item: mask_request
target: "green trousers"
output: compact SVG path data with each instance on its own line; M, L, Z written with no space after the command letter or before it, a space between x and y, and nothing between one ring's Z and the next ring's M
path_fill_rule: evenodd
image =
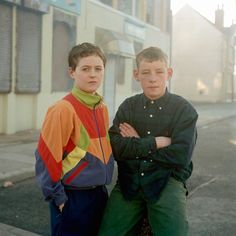
M159 200L153 203L146 201L142 193L138 194L134 200L126 200L122 195L119 185L116 185L112 191L106 207L99 233L98 236L135 236L138 234L137 230L141 227L138 227L140 221L145 213L146 212L152 230L153 236L187 236L188 232L188 224L186 214L186 189L182 183L171 177L161 194Z

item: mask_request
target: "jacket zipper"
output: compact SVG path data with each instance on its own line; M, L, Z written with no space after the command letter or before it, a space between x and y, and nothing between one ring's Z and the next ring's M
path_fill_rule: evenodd
M105 183L104 184L107 182L107 171L105 159L104 152L101 141L101 136L99 127L98 122L96 116L96 104L93 109L93 112L95 120L97 130L99 138L100 148L101 146L102 155L105 167L106 175Z

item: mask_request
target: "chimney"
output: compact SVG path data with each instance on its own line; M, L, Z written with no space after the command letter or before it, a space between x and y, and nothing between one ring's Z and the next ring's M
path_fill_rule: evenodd
M218 29L222 30L224 27L224 14L223 5L222 3L222 8L220 9L218 4L218 8L215 12L215 24Z

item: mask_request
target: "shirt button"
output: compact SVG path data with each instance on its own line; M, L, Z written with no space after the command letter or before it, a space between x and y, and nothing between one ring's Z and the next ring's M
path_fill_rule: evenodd
M147 152L150 154L153 152L151 151Z
M141 176L144 176L144 173L142 171Z
M151 119L153 116L151 113L150 115Z
M162 107L159 107L159 110L162 110Z
M145 160L142 162L146 163L148 161Z
M151 104L154 104L154 101L151 101Z
M139 159L138 155L136 158L137 159Z
M150 158L150 162L153 162L152 158L151 160Z
M146 109L146 106L144 106L144 109Z
M147 130L147 134L150 134L152 132L148 131Z

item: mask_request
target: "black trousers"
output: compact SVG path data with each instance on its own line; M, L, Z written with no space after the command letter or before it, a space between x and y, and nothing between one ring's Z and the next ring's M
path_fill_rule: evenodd
M56 206L54 202L50 202L51 228L51 236L96 236L98 232L104 209L108 198L108 194L105 186L99 186L93 189L79 190L65 190L69 201L66 202L62 212L60 212L58 206Z

